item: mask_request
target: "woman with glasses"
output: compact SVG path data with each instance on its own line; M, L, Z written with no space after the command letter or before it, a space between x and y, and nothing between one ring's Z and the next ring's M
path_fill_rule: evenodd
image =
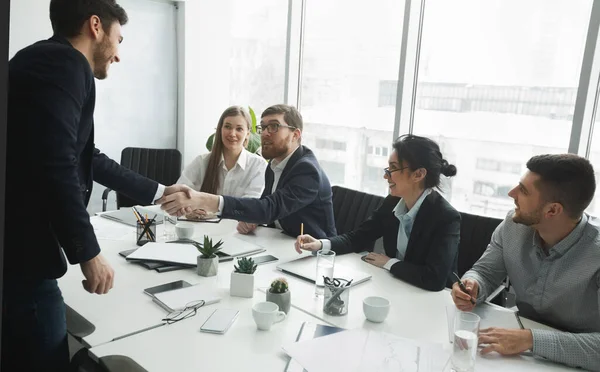
M372 247L374 242L382 236L385 254L369 253L362 258L367 262L390 271L393 275L411 284L427 290L438 291L453 284L452 273L456 270L460 232L460 215L438 192L441 175L448 177L456 175L456 167L448 163L443 157L437 143L428 138L411 135L403 135L393 145L393 151L388 159L389 167L384 169L384 178L388 183L390 194L376 211L354 231L331 238L318 240L309 235L299 235L294 246L299 253L303 250L316 251L322 249L326 251L331 249L340 254L365 251L365 247Z
M267 164L264 158L250 152L245 149L249 139L251 124L250 114L241 106L233 106L226 109L222 114L218 123L211 152L198 156L185 169L176 184L184 184L195 190L213 194L217 194L238 197L260 197L264 186L264 175ZM200 217L205 215L192 213L186 217Z

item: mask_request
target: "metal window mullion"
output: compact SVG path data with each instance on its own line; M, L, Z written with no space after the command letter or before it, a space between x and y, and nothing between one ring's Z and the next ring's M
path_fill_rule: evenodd
M600 0L594 0L592 7L584 51L580 76L576 99L569 145L567 152L587 156L589 153L589 148L591 144L592 133L596 107L593 106L597 103L598 81L600 74L600 69L599 58L595 58L597 49L598 35L600 27Z

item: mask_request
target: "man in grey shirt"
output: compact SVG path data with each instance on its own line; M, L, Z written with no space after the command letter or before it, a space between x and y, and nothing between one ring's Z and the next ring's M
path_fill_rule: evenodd
M517 354L530 349L534 355L556 362L600 372L600 220L583 213L595 195L595 180L593 168L586 159L570 154L556 155L542 155L531 158L527 164L528 171L517 186L508 193L514 199L516 207L497 228L486 251L473 268L464 275L463 280L468 293L463 292L456 283L452 289L452 297L458 309L469 312L475 305L470 302L472 297L479 304L509 275L514 290L520 315L549 325L559 330L555 331L528 329L505 329L493 328L480 330L478 343L487 345L481 353L497 352L504 355Z

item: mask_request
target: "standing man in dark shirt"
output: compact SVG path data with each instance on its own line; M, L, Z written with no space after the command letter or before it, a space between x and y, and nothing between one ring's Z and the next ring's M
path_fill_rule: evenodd
M56 279L65 274L67 267L64 252L70 264L79 264L84 275L83 286L90 293L105 294L113 287L114 271L102 256L86 208L94 180L147 205L174 190L176 186L166 187L122 167L95 148L93 115L95 103L95 79L106 79L110 64L120 61L118 47L122 40L121 28L127 21L126 12L113 0L51 0L50 17L54 33L53 37L30 46L17 53L9 64L7 175L6 229L1 371L67 371L69 360L66 330L65 307Z

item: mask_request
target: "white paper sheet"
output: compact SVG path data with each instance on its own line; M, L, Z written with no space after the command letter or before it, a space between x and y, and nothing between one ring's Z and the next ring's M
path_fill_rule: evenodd
M348 371L359 372L416 371L425 372L442 371L449 357L449 353L443 349L441 345L419 343L389 334L363 329L355 329L307 341L289 344L283 347L284 351L310 372Z
M193 266L197 265L197 256L200 255L196 247L191 244L175 243L170 243L150 242L145 244L127 257L129 259L134 259L150 261L156 261L168 263L189 265Z
M90 220L94 229L95 234L97 239L108 240L125 240L130 237L132 242L135 242L135 227L126 225L99 217L91 217Z

